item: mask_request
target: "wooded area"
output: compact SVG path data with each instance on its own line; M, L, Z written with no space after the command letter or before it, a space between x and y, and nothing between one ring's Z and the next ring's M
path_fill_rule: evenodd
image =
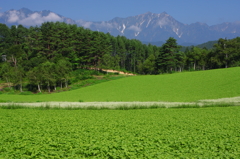
M230 39L219 39L217 44L215 44L213 49L201 49L197 47L188 47L185 52L179 51L182 46L178 46L176 39L170 37L162 47L144 44L140 41L135 39L128 39L123 36L119 36L115 37L111 35L96 31L92 31L76 25L67 24L62 22L47 22L39 26L26 28L21 25L8 27L4 24L0 24L0 54L2 58L0 65L0 78L8 83L12 83L22 91L22 85L24 80L31 84L37 86L39 92L41 92L41 86L44 86L50 91L58 86L62 88L63 86L67 87L72 71L80 68L83 69L93 68L100 69L111 69L127 71L139 74L154 74L169 73L186 71L212 69L239 66L240 62L240 38Z

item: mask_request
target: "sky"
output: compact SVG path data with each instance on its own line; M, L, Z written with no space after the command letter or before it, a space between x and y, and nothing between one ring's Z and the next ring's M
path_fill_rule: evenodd
M0 13L7 11L11 9L20 9L24 7L34 11L49 10L56 13L74 20L95 21L108 21L116 17L127 18L125 17L133 16L146 13L146 12L159 13L166 12L174 18L180 22L185 24L189 24L197 22L207 23L209 25L219 24L225 22L231 22L240 21L240 0L0 0Z

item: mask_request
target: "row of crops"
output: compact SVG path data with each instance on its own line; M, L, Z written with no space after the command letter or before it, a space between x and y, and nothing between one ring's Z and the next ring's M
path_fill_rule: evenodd
M0 158L182 158L240 158L240 107L233 107L192 108L178 109L168 109L164 108L158 109L130 110L57 110L51 109L47 110L27 109L0 109Z

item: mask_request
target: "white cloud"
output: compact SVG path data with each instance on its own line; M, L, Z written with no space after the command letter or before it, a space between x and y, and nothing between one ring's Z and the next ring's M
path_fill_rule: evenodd
M42 16L41 14L34 12L36 13L31 14L26 17L25 16L24 14L19 12L15 10L9 12L8 21L10 23L16 23L28 26L31 26L40 25L45 22L50 21L54 22L59 21L63 21L63 19L61 17L54 13L50 12L47 16Z
M127 29L132 30L136 32L140 32L141 30L142 29L134 25L132 25Z
M62 18L60 17L56 14L51 12L51 14L50 12L48 16L44 16L43 19L45 21L55 21L53 22L58 21L62 21Z
M34 13L28 16L28 17L21 20L19 20L19 23L24 25L31 26L40 25L45 22L49 22L52 21L50 22L62 21L63 19L56 14L51 12L52 13L50 13L46 16L40 16L42 15L38 13Z
M24 25L31 26L39 25L45 22L44 21L44 20L42 16L38 13L34 13L30 15L30 16L19 21L19 23Z
M0 17L3 16L4 13L0 13Z
M76 23L84 27L85 28L90 28L90 27L92 24L92 22L89 22L81 20L77 20L76 22L78 22Z
M110 23L102 21L101 23L97 23L94 25L98 28L105 28L110 29L114 27L112 23ZM90 28L93 23L94 22L90 22L82 20L78 20L75 22L79 25L84 27L85 28Z
M20 20L21 19L22 19L26 18L24 13L21 12L21 13L18 12Z
M20 18L19 19L18 12L15 10L11 11L9 13L8 21L9 23L13 23L17 22Z

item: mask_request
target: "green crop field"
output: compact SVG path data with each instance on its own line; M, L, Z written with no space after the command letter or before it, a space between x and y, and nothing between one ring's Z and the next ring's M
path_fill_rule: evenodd
M240 158L240 123L240 107L234 107L191 108L179 109L168 109L164 108L156 109L118 110L57 110L51 109L47 110L31 109L0 109L0 158L97 158Z
M86 102L95 101L160 101L183 102L195 101L203 99L214 99L219 98L240 96L240 67L234 67L236 68L220 69L205 71L190 72L170 74L160 75L156 75L136 76L119 79L90 86L71 91L59 93L39 95L8 95L4 94L0 95L0 100L11 101L27 101L31 102L42 101L82 101Z

